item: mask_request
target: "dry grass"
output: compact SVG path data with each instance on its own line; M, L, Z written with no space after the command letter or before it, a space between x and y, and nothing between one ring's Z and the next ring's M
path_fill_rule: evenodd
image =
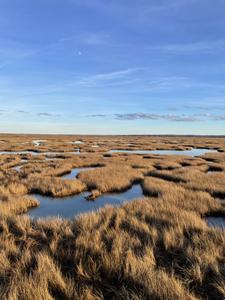
M116 192L123 191L131 187L134 182L140 181L143 177L142 172L139 171L128 166L116 165L110 165L110 166L82 172L79 174L78 178L87 185L88 189L93 190L97 190L101 193L112 192Z
M25 196L21 196L19 197L11 197L5 201L0 202L0 210L1 208L0 214L5 215L6 215L13 214L11 215L17 214L21 214L26 212L31 208L37 207L39 204L39 203L36 199L29 197Z
M201 148L218 149L221 151L225 151L225 145L224 138L196 137L187 137L175 136L171 137L161 136L108 136L63 136L39 135L5 135L1 134L0 139L4 141L4 143L0 143L0 150L15 151L22 151L31 150L40 153L51 151L64 153L73 151L79 147L81 152L92 153L102 153L112 149L123 149L136 150L141 149L145 150L168 149L180 149L178 150L190 149L193 147ZM35 140L44 140L39 147L35 146L33 142ZM83 142L83 144L76 144L70 143L78 140ZM99 147L97 148L92 148L96 143Z
M143 189L145 194L149 196L158 197L165 202L170 204L178 208L192 211L197 212L201 215L206 215L212 212L214 213L219 212L223 212L223 208L222 208L220 203L207 193L205 192L189 190L182 187L174 183L169 183L164 180L156 178L150 177L146 177L143 183Z
M36 193L57 197L62 197L69 196L75 194L80 193L85 190L86 190L86 185L79 180L74 179L72 180L58 178L50 177L41 177L33 176L26 180L26 185L29 192L30 193Z
M35 199L31 198L26 195L28 191L25 185L14 180L12 181L4 177L2 177L0 181L1 182L0 189L0 214L2 215L6 215L13 214L11 215L20 214L26 212L31 208L39 205L39 202Z
M79 299L117 299L194 300L211 299L220 300L225 299L225 231L208 227L203 216L217 213L225 215L223 204L213 197L224 197L225 167L225 153L208 154L203 157L193 158L179 156L136 155L116 154L104 156L102 152L113 148L150 149L186 149L192 146L225 149L225 141L221 138L169 137L115 137L29 136L1 135L0 140L5 140L0 145L1 149L26 150L36 148L31 141L41 139L46 140L37 151L62 151L77 147L69 142L82 139L85 143L79 146L82 152L96 151L80 156L61 155L62 161L46 161L43 156L37 157L27 154L28 159L19 173L10 168L21 163L21 156L0 156L0 299L6 300ZM118 208L107 206L98 213L90 213L71 220L49 219L35 221L23 215L18 215L39 204L36 200L31 198L28 193L36 192L57 197L79 193L87 189L92 190L91 198L95 198L102 193L127 190L135 181L141 181L146 198L132 201ZM67 180L58 177L74 168L96 165L105 167L83 172L79 175L79 179ZM94 143L98 144L100 148L91 148Z
M224 184L225 180L225 172L219 171L217 166L217 171L212 171L209 173L210 165L205 165L190 167L190 166L170 171L164 170L155 170L147 173L148 175L166 180L170 182L180 183L183 186L192 190L205 191L209 193L213 196L220 198L225 198L225 188ZM215 169L215 164L213 168Z
M208 228L205 223L196 213L178 208L166 202L151 198L130 203L120 208L106 208L99 213L83 216L76 220L70 221L52 220L33 223L27 218L1 217L1 257L0 270L1 278L5 279L0 282L1 299L172 299L223 299L225 295L223 290L224 284L224 269L223 258L225 238L222 232Z

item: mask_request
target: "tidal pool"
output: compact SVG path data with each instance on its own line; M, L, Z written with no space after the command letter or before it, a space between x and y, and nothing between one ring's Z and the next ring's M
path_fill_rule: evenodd
M79 144L77 145L81 144L84 144L84 142L79 140L71 142L68 143L75 144Z
M20 172L20 169L25 165L19 165L11 168L13 169L11 170L14 170L18 172Z
M209 153L218 152L215 150L206 149L200 148L195 148L188 150L121 150L117 149L111 150L107 153L120 153L139 154L150 154L167 155L180 155L195 156L199 156Z
M6 154L9 155L18 155L29 154L38 155L42 154L42 153L30 150L25 150L27 151L0 151L0 155Z
M56 217L71 218L78 215L82 213L87 213L92 211L96 211L101 208L108 204L118 206L125 202L138 198L143 197L143 192L140 184L134 184L131 188L124 192L118 193L110 193L104 194L92 201L85 200L89 193L90 192L86 192L68 197L58 198L44 196L37 194L30 195L35 198L40 202L40 206L36 208L32 208L28 213L29 216L35 219L39 218L52 217Z
M81 154L81 153L79 149L76 149L76 151L70 152L39 152L30 150L20 151L0 151L0 155L6 154L7 155L21 155L25 154L40 155L56 155L73 154Z
M33 143L35 146L39 147L42 143L43 142L47 141L45 140L34 140Z
M82 168L75 168L71 170L71 172L65 175L61 176L61 178L67 179L71 179L76 178L76 177L80 172L84 171L93 170L91 169L96 169L96 167L84 167Z

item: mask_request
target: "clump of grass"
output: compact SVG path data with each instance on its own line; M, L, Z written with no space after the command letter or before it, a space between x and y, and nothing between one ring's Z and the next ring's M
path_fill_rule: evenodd
M159 170L171 170L176 169L181 167L181 165L179 163L175 162L166 161L163 161L155 163L154 167Z
M79 179L86 184L89 189L96 189L103 193L108 192L117 192L125 190L129 188L134 182L139 181L143 178L143 174L139 171L128 166L122 166L116 165L114 166L109 166L97 169L81 172L78 176Z
M26 196L21 196L19 197L11 197L9 198L5 201L0 202L0 214L8 215L9 214L13 214L11 215L25 213L31 208L33 208L39 206L39 201L36 200L36 199Z
M151 176L167 180L168 181L180 183L178 182L185 182L187 181L183 177L178 174L163 170L163 171L154 170L147 173L148 176Z
M12 182L8 177L4 176L0 179L0 214L18 214L26 212L32 207L35 207L39 205L38 201L34 199L29 197L26 195L28 191L25 185L17 180L14 176Z
M8 169L17 165L20 163L20 158L17 156L14 157L6 155L2 155L4 156L0 157L0 168L3 169Z
M223 183L225 180L225 173L223 172L215 172L207 174L204 172L200 172L199 170L195 170L193 169L183 174L183 178L186 180L186 184L185 184L189 189L198 190L209 192L212 196L215 196L221 198L225 198L225 187Z
M44 160L42 163L38 162L31 162L27 164L24 166L22 171L21 174L24 177L28 177L35 174L39 176L61 176L70 172L73 167L73 165L72 164L68 162L60 163L56 161L52 162L51 161L47 163Z
M63 197L68 196L79 193L85 190L86 190L86 185L79 180L75 179L71 180L51 177L40 177L34 176L26 180L26 185L29 192L30 193L40 193L40 194L52 196L57 197Z
M176 184L168 182L164 180L152 177L146 177L143 183L143 190L145 194L151 196L156 197L160 197L165 202L170 204L181 209L189 210L197 212L201 215L205 215L213 211L213 212L217 211L219 212L223 211L221 204L212 197L207 192L195 191L190 190Z
M90 194L91 195L88 195L86 199L89 200L93 200L100 196L101 194L101 192L99 190L95 189L93 189Z
M13 182L8 182L4 185L0 186L0 198L5 198L10 195L22 195L27 193L27 189L25 185L21 183L15 181Z

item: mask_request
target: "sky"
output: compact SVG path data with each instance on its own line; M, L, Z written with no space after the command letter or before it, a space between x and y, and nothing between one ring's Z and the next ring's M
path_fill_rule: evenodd
M0 0L0 132L27 133L94 134L225 134L225 0L68 0Z

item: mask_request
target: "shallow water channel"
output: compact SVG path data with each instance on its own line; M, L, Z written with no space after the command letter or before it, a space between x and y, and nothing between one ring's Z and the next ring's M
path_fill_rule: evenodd
M25 154L40 155L56 155L73 154L81 154L81 153L78 148L77 150L76 150L72 152L39 152L31 150L19 151L0 151L0 155L21 155Z
M68 179L72 179L76 177L80 172L85 171L96 169L98 167L85 167L81 168L75 168L71 170L71 172L62 176L61 177L61 178Z
M34 197L40 202L40 206L36 208L31 209L28 213L28 215L35 219L37 218L52 217L56 217L71 218L80 214L98 210L108 204L118 206L127 201L134 200L132 199L143 197L143 192L140 184L134 184L131 188L124 192L118 193L110 193L104 194L92 201L85 200L89 193L90 192L86 192L68 197L58 198L44 196L36 194L32 195Z
M195 156L199 156L209 153L217 152L217 150L213 150L200 148L192 148L194 149L186 150L121 150L117 149L111 150L107 153L120 153L139 154L150 154L167 155L180 155Z

